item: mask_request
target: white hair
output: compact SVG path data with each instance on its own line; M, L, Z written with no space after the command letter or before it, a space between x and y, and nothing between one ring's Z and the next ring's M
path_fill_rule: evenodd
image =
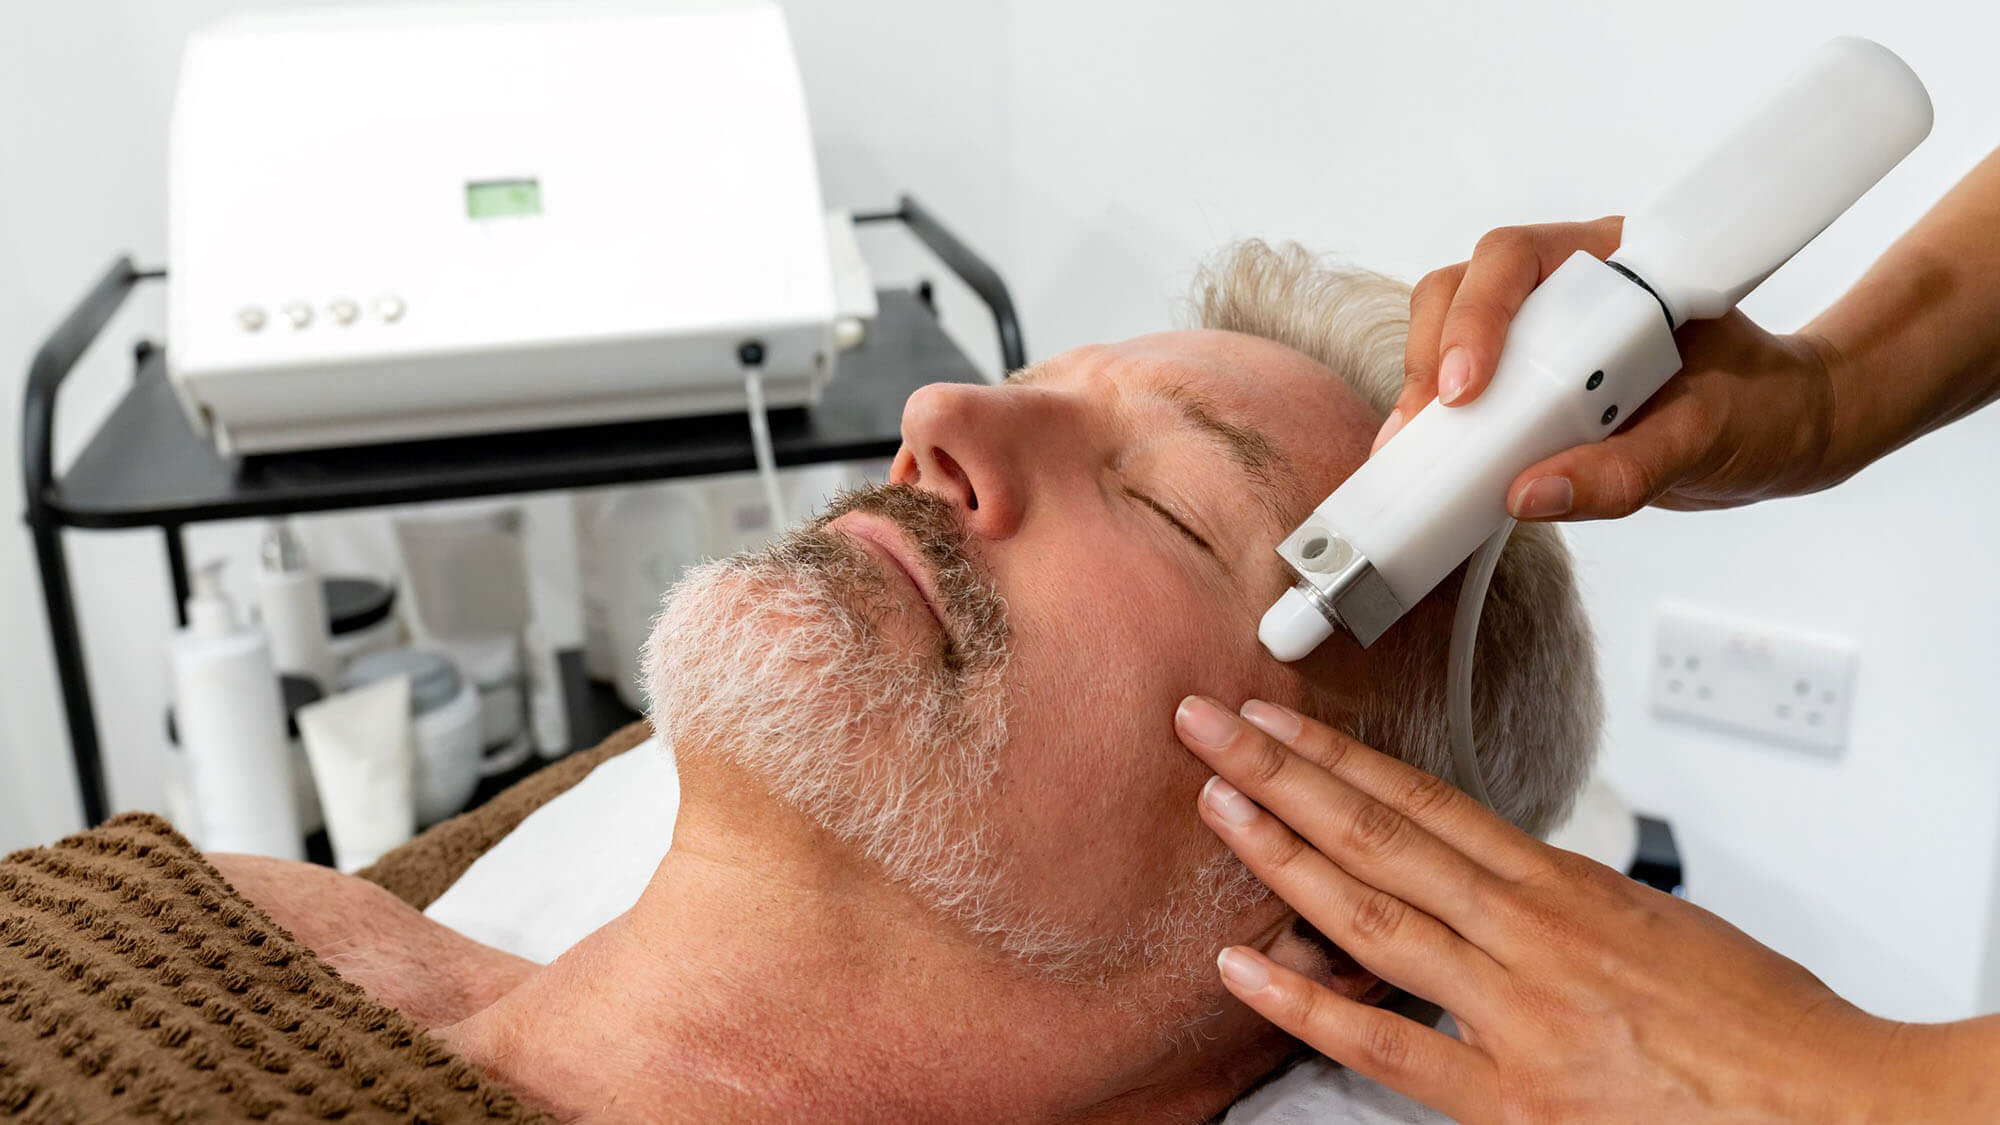
M1481 622L1474 689L1474 727L1482 773L1495 809L1530 833L1542 834L1561 824L1589 772L1601 731L1602 703L1590 631L1581 606L1567 549L1556 527L1525 523L1517 526L1495 570ZM1291 242L1276 247L1254 239L1226 247L1199 271L1190 299L1199 327L1256 335L1285 345L1325 365L1384 417L1402 390L1411 290L1401 281L1313 254ZM1447 637L1441 629L1394 631L1368 653L1372 682L1357 701L1337 700L1325 685L1309 685L1308 708L1325 721L1343 721L1354 737L1439 776L1451 777L1445 682ZM1431 598L1455 599L1459 582L1447 577Z

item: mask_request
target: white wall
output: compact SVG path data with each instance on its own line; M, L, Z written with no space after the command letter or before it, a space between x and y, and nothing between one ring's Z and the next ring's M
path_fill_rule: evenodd
M1463 255L1489 226L1624 211L1701 144L1702 126L1825 35L1857 32L1888 42L1927 79L1939 112L1933 137L1883 185L1750 302L1750 312L1782 330L1817 310L2000 136L2000 80L1980 46L2000 30L2000 10L1959 2L1684 3L1674 7L1524 0L1506 5L1107 0L1097 3L788 2L812 104L828 202L865 209L914 189L992 258L1016 289L1032 355L1164 326L1198 256L1233 236L1292 237L1408 278ZM1982 503L2000 477L1999 415L1930 438L1832 494L1723 515L1651 515L1574 535L1600 642L1611 709L1606 770L1634 803L1670 815L1680 835L1695 896L1876 1011L1908 1018L1950 1018L1995 1004L1985 993L2000 815L2000 711L1989 704L1987 635L2000 619L2000 593L1985 578L2000 538ZM12 492L18 381L31 345L115 249L160 257L164 126L180 36L237 3L39 5L0 35L0 138L11 172L0 184L0 295L0 453ZM1661 722L1645 714L1645 666L1654 606L1668 598L1854 638L1863 652L1851 747L1832 761ZM153 536L72 535L118 803L150 804L166 586ZM0 699L0 848L73 827L64 744L25 533L0 533ZM123 320L66 410L85 424L121 378L125 341L159 322L156 302ZM948 293L947 322L989 364L994 353L975 305ZM868 247L898 275L920 259L888 235Z

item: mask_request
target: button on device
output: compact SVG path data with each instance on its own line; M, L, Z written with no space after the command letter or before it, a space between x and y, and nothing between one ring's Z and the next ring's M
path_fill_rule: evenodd
M310 325L313 317L312 307L304 301L293 301L284 306L283 312L293 329L302 329Z
M236 317L239 326L243 331L254 333L260 331L265 325L267 321L265 310L259 306L249 305L238 310Z
M327 309L329 317L342 326L351 324L358 318L359 310L357 303L351 299L339 298L330 302Z
M391 295L386 295L377 298L374 303L375 314L383 321L387 323L393 323L399 321L405 313L405 305L401 298Z

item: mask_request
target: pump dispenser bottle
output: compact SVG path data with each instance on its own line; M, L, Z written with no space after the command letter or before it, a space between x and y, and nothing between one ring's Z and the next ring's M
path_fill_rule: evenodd
M187 624L169 645L177 727L187 766L189 787L202 817L204 849L304 859L279 679L263 631L243 625L221 587L221 559L199 569L186 608Z

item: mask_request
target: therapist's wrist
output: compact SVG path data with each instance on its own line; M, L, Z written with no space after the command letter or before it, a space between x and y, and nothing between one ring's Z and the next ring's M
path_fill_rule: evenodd
M1867 1122L1990 1122L2000 1115L2000 1017L1941 1024L1894 1024L1874 1071L1874 1091Z
M1800 405L1807 415L1796 427L1800 458L1791 493L1803 494L1822 490L1844 481L1880 455L1879 411L1870 401L1870 386L1857 378L1852 355L1832 336L1810 326L1784 339L1809 373Z

